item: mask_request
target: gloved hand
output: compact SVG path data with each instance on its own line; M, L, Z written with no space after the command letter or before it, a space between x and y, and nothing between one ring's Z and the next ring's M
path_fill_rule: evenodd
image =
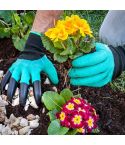
M6 84L9 82L8 90L7 91L7 95L9 99L9 101L12 101L13 96L17 87L18 82L20 82L20 93L19 91L20 104L24 106L26 102L28 91L28 90L30 83L33 85L35 101L36 101L37 105L39 105L41 101L41 97L42 93L41 88L41 81L40 74L41 72L45 72L48 76L52 82L52 83L57 84L58 82L58 78L56 70L52 63L42 52L43 47L41 39L40 34L36 34L35 32L30 32L28 39L26 43L25 48L24 50L16 61L17 62L13 63L4 77L1 83L2 89L3 91L4 89Z
M112 47L108 47L107 45L100 43L96 43L96 51L93 53L87 54L75 59L75 60L72 61L72 67L69 72L70 82L73 85L84 86L97 87L101 87L110 82L111 82L112 79L115 78L122 72L123 68L125 69L125 56L124 58L123 55L123 50L121 48L117 49ZM122 61L121 63L121 59L123 61L124 59L124 64ZM121 58L123 57L123 59Z

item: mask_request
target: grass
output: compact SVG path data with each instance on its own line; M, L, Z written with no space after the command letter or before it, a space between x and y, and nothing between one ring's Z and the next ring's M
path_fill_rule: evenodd
M104 10L69 10L71 11L67 10L65 12L64 10L64 15L63 15L64 17L68 15L69 16L73 14L76 14L83 18L85 18L89 23L93 31L93 33L97 41L99 41L99 30L102 23L108 11ZM111 84L112 89L117 91L118 90L123 91L121 92L125 92L125 72L123 72L120 77L118 77L115 81L114 80Z

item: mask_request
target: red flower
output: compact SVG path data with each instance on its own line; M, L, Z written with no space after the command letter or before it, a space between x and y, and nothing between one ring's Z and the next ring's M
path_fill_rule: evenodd
M75 114L74 115L71 119L71 127L74 128L80 128L84 125L83 122L84 124L83 120L83 116L79 113Z
M90 132L98 126L96 124L99 118L95 111L94 107L93 107L83 99L81 98L72 98L72 99L68 101L65 105L63 105L61 112L57 113L56 116L60 121L61 125L66 127L74 129L78 129L77 131L83 134L87 133L85 132Z

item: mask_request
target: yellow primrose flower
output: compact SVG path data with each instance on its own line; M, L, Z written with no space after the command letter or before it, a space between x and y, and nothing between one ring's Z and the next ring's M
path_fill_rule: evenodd
M85 134L83 133L85 133L85 129L84 128L81 128L77 129L77 132Z
M57 37L57 33L56 28L49 28L51 29L47 29L49 30L45 32L45 35L51 39L53 40Z
M66 116L64 112L61 112L59 116L61 121L65 121L64 120Z
M87 122L89 128L92 128L94 124L93 125L94 121L91 117L90 117L88 121Z
M74 104L72 103L68 103L68 105L66 105L66 108L69 110L74 110Z
M78 124L78 125L81 124L82 119L81 115L75 115L75 118L74 116L73 121L75 125Z
M88 23L86 23L82 26L84 27L80 27L80 32L82 35L83 37L83 33L90 36L91 37L93 37L92 32L90 28Z
M64 23L65 29L69 35L75 33L78 29L74 27L74 23L72 19L72 18L67 16Z
M78 104L81 104L81 101L78 99L74 98L73 100L76 104L80 105Z
M68 38L68 34L65 30L63 26L60 25L60 28L59 26L55 28L51 28L47 30L49 31L45 32L45 35L51 39L56 42L56 41L61 40L66 40Z
M81 19L80 17L76 15L72 15L71 17L73 21L74 25L74 27L75 27L80 30L81 35L84 37L86 34L90 36L91 38L92 36L92 32L89 25L85 19Z
M59 40L63 40L63 41L67 39L68 38L68 34L65 30L63 26L61 26L55 29L57 29L56 36L55 42L56 40L57 42L59 38Z

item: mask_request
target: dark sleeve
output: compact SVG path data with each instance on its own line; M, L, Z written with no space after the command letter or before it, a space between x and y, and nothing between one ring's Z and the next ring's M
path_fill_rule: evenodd
M125 46L121 46L117 47L109 46L114 56L115 66L114 72L113 79L117 78L120 74L121 75L122 72L125 71Z

